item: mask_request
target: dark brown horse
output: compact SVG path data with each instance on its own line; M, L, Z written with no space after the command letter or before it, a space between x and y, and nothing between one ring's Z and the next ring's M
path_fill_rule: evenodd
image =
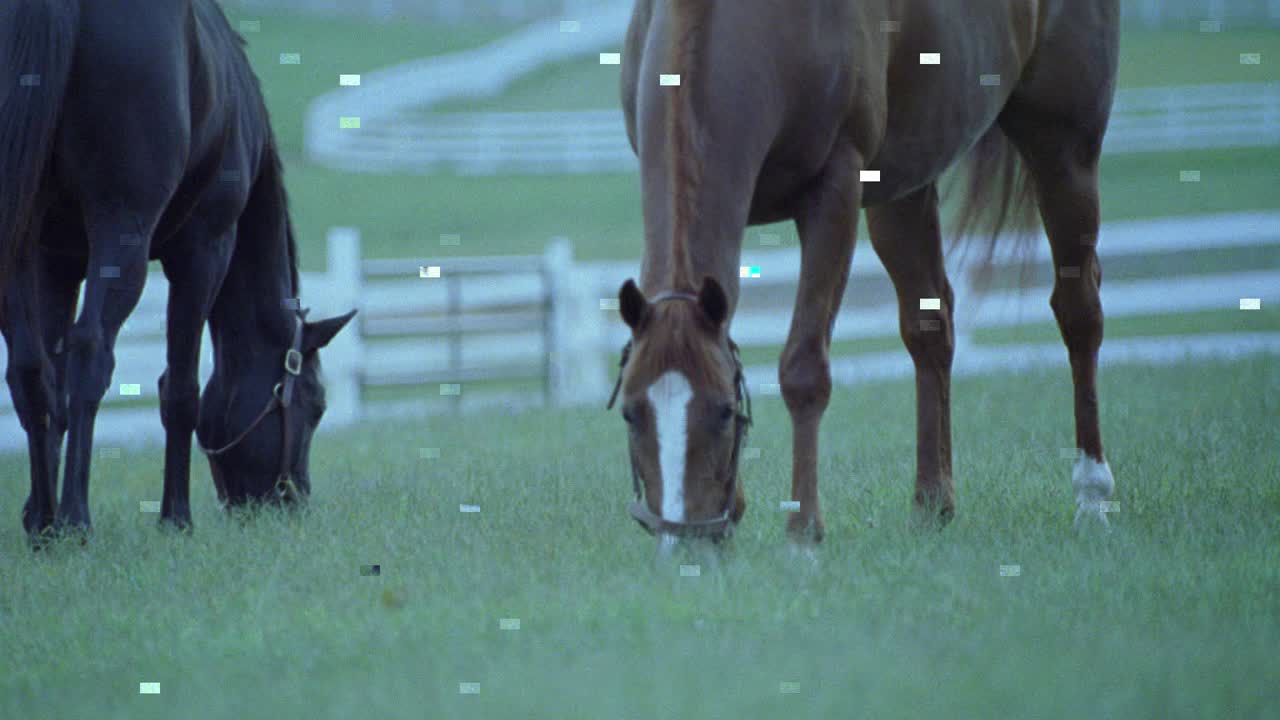
M1102 517L1100 503L1114 489L1099 431L1096 373L1103 326L1096 244L1099 228L1098 161L1114 93L1118 48L1118 0L637 0L624 53L622 92L630 139L641 161L645 246L640 285L628 280L620 291L620 309L633 334L621 382L634 473L643 508L632 514L661 535L723 533L741 518L746 503L736 477L739 416L735 358L728 332L738 298L741 243L746 226L794 219L801 239L801 269L793 319L779 368L780 385L793 425L792 500L799 504L786 523L793 540L818 542L824 531L817 487L818 430L832 392L828 348L852 257L859 208L866 206L871 242L897 289L901 336L916 368L918 450L915 505L925 518L944 522L954 514L950 437L950 371L954 349L953 294L945 273L936 184L945 170L969 154L972 173L961 214L962 226L992 210L997 231L1014 207L1037 205L1051 244L1056 280L1050 301L1066 345L1075 388L1077 520Z
M234 505L250 499L299 499L309 492L308 445L325 407L317 354L354 315L307 323L298 304L298 262L279 157L261 92L238 37L214 0L118 0L108 3L79 0L8 0L0 6L0 324L9 352L7 381L28 440L32 489L23 510L23 525L37 546L50 527L89 529L88 485L96 414L113 376L116 337L141 296L150 258L160 261L169 280L167 368L159 380L161 417L167 432L161 522L190 527L189 476L193 430L206 449L220 499ZM213 374L201 397L197 374L201 336L207 320L216 354ZM56 508L59 453L67 435L65 473L60 506ZM83 301L78 319L73 319L82 283Z

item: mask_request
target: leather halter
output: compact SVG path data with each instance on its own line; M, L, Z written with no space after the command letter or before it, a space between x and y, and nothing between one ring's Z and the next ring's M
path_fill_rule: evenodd
M303 357L301 350L304 332L304 319L308 310L299 310L295 316L295 326L289 348L286 352L283 364L284 373L282 379L274 385L271 397L251 423L230 442L216 449L208 449L196 438L200 450L210 459L220 456L236 447L274 411L281 410L282 430L281 457L280 467L273 489L279 499L297 498L300 494L289 466L292 454L292 440L290 415L287 410L291 403L296 382L302 371ZM219 472L215 470L213 474L220 502L225 505L227 498L226 488Z
M711 519L691 522L668 521L651 511L645 498L644 489L633 454L631 458L632 479L635 499L628 508L632 517L652 536L661 533L684 537L707 537L717 541L731 535L734 527L732 515L736 500L737 472L740 450L752 421L750 400L737 344L728 340L735 367L734 383L737 407L735 417L735 436L732 457L733 463L726 503L721 513ZM612 409L622 384L624 370L629 360L633 342L628 341L622 350L618 377L606 408ZM688 293L662 292L650 300L650 304L678 300L698 302L698 296Z

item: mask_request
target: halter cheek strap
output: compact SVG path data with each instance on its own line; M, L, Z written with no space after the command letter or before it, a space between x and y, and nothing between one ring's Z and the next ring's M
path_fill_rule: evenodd
M290 414L287 410L293 399L296 382L302 371L303 357L301 350L304 332L304 321L307 311L302 309L295 316L295 324L290 346L285 353L282 379L273 386L271 398L250 424L230 442L216 449L208 449L196 439L200 449L209 459L221 456L239 445L274 411L281 410L282 434L280 468L273 488L279 498L285 499L299 496L299 491L290 468L293 441ZM225 505L227 498L227 490L220 472L215 470L213 474L220 502Z

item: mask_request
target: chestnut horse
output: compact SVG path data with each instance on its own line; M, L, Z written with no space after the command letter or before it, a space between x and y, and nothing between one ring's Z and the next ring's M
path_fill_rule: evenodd
M989 215L997 232L1014 208L1037 206L1051 245L1056 278L1050 301L1067 349L1075 388L1077 521L1103 517L1100 504L1114 488L1100 437L1096 376L1104 323L1100 300L1098 163L1114 93L1118 51L1118 0L637 0L623 55L622 95L629 137L641 163L645 245L640 283L629 280L620 289L620 311L633 333L619 379L638 497L637 520L669 542L682 534L725 535L744 515L745 497L735 477L741 425L739 367L728 332L738 299L741 244L746 226L793 219L801 241L801 265L793 318L779 365L779 381L793 429L792 505L787 534L799 543L819 543L824 531L817 484L818 428L832 392L828 347L852 260L859 209L866 206L871 242L897 290L901 337L915 365L918 445L914 508L933 524L945 523L954 513L950 436L950 372L954 347L954 295L945 273L937 186L942 173L967 155L971 162L960 226Z

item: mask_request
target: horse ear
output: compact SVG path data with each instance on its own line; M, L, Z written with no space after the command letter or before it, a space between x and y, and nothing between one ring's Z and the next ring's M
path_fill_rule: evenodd
M717 329L721 326L727 317L728 311L728 300L725 292L719 283L710 275L704 277L702 285L698 295L698 303L712 323Z
M356 309L344 315L315 322L308 322L304 324L303 340L301 349L304 354L308 354L328 345L333 338L343 329L356 314Z
M628 279L621 287L619 293L619 308L623 319L633 331L637 330L648 314L649 308L649 303L635 283L633 279Z

